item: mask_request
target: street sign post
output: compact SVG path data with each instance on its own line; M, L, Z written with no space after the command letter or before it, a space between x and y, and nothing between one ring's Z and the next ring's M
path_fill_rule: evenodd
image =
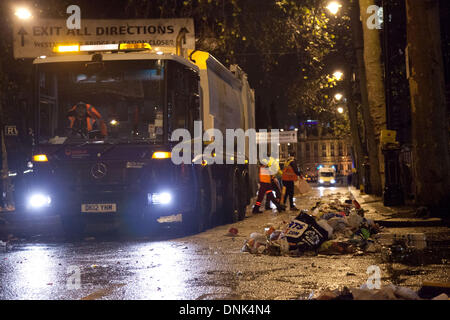
M81 29L68 29L64 19L34 19L27 21L15 21L13 28L14 57L17 59L22 58L33 58L50 55L54 46L58 44L74 44L87 45L127 43L149 43L153 48L176 47L176 40L178 35L182 32L182 46L186 49L195 49L195 38L194 23L193 19L185 18L187 19L156 19L134 20L81 20Z

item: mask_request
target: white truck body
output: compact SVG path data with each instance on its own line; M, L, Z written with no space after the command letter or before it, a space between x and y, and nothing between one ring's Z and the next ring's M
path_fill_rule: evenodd
M196 63L200 70L200 81L202 98L203 118L203 127L205 131L209 129L218 129L225 135L227 129L241 129L245 131L249 129L255 129L255 94L248 81L246 73L237 65L231 65L229 70L216 59L212 56L205 52L194 52L191 57ZM258 180L257 165L250 165L249 168L250 182L253 190L256 186ZM249 140L246 136L246 156L249 157Z

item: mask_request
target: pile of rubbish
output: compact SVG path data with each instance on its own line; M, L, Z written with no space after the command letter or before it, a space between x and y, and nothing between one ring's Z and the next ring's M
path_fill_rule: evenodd
M301 255L307 252L314 252L320 254L334 255L341 254L358 254L381 252L382 245L377 241L375 236L381 232L381 227L373 221L364 217L364 210L356 200L348 199L343 200L335 199L318 201L310 211L302 210L298 216L288 223L284 223L278 226L269 225L262 233L252 233L240 251L256 254L281 255Z
M411 289L406 287L397 286L390 284L384 286L378 289L371 289L365 284L358 288L351 288L345 287L341 290L338 289L334 290L324 290L316 295L312 292L309 298L311 300L431 300L449 300L449 296L444 292L445 290L437 291L439 290L428 291L423 287L417 291Z

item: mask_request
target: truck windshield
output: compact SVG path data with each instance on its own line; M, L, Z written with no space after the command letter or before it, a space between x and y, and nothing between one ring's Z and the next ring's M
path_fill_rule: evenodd
M47 63L38 65L37 70L36 84L38 96L38 127L40 143L50 143L55 144L103 141L108 143L145 142L162 143L166 127L164 119L165 87L164 74L165 62L161 60L134 60L131 61L71 62Z
M334 173L332 172L320 172L320 176L323 177L333 177L334 175Z

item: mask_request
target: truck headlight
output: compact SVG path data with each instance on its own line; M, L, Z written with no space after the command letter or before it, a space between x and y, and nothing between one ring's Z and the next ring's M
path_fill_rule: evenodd
M40 193L36 193L31 195L28 202L29 206L36 209L48 206L50 206L51 202L51 197L48 195Z
M321 179L320 178L319 183L323 183L325 182Z
M148 198L149 204L164 204L162 205L169 204L172 200L172 196L170 193L166 192L161 192L163 193L156 193L148 194Z
M335 184L336 182L337 181L333 179L329 182L332 184Z

